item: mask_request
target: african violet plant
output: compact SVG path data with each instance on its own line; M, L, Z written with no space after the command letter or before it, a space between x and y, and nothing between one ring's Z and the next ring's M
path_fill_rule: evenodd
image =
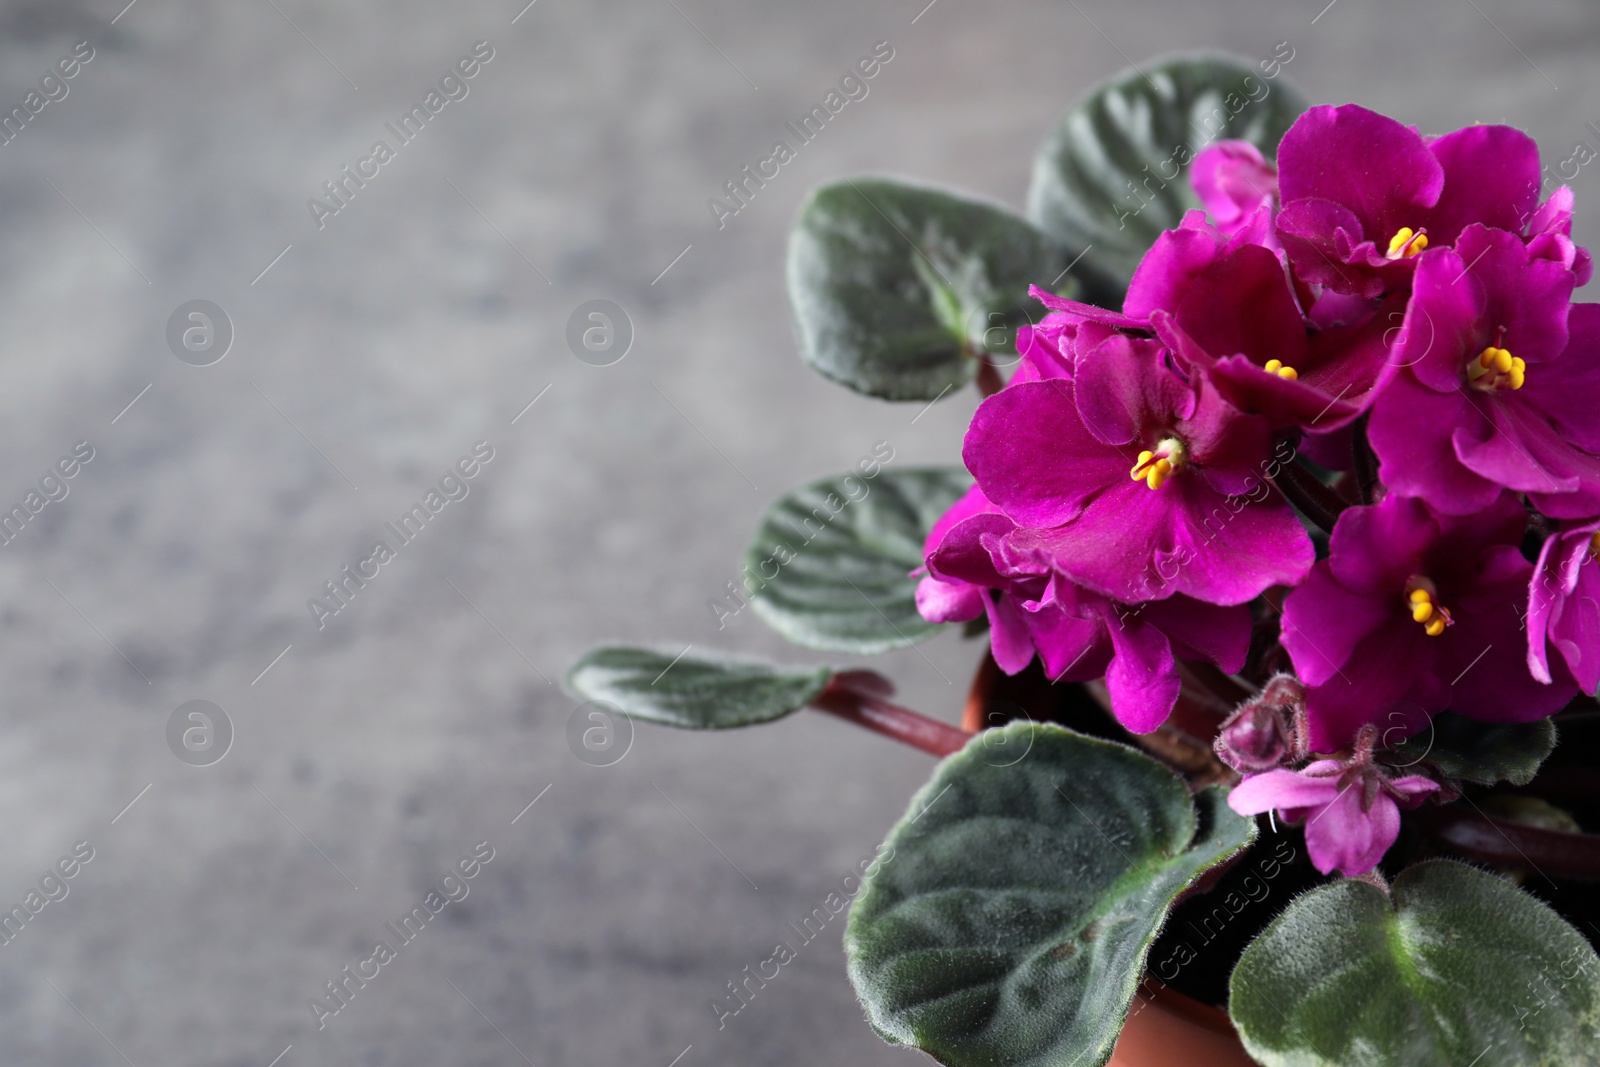
M1035 164L1028 220L972 198L886 180L852 179L815 191L792 233L788 278L802 353L825 376L876 398L928 403L973 380L985 394L964 440L965 471L870 468L803 487L776 503L759 527L737 595L797 644L865 654L906 646L953 622L990 642L969 729L1031 677L1030 714L974 734L890 704L891 685L877 674L618 647L594 649L570 671L569 688L640 719L705 730L764 723L811 705L945 757L886 843L893 850L853 900L846 936L849 973L875 1030L951 1065L1103 1064L1151 986L1169 985L1225 1006L1249 1055L1262 1064L1514 1065L1600 1062L1600 960L1596 956L1595 762L1600 639L1600 305L1573 302L1591 258L1569 238L1574 198L1564 186L1545 196L1537 146L1518 129L1480 124L1435 137L1355 105L1305 107L1271 63L1187 55L1123 76L1092 92L1046 142Z

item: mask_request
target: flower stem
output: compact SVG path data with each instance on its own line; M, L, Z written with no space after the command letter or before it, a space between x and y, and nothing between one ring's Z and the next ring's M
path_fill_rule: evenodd
M1325 531L1331 533L1338 516L1347 505L1337 494L1312 473L1295 463L1288 463L1281 466L1274 481L1282 495L1292 504Z
M1005 383L997 367L990 357L987 351L980 351L978 355L979 365L976 376L975 383L980 395L985 398L993 395L1004 388Z
M1374 491L1378 483L1378 464L1367 438L1367 416L1363 415L1354 425L1352 437L1352 461L1362 503L1369 505L1373 503Z
M852 689L837 677L811 702L811 706L941 758L950 755L964 747L972 735L965 731L869 694Z

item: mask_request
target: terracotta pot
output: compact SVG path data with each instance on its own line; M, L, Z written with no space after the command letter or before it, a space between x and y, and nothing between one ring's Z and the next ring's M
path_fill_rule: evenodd
M1257 1067L1247 1055L1227 1014L1147 977L1136 996L1108 1067ZM1007 677L987 655L970 688L963 715L963 727L972 732L1020 718L1060 722L1087 732L1115 736L1120 732L1104 713L1100 695L1087 686L1075 684L1051 685L1036 665L1014 677ZM1204 738L1231 709L1231 705L1209 696L1210 686L1186 685L1178 716L1158 735L1146 735L1144 743L1157 748L1196 785L1212 780L1220 767Z
M1256 1067L1256 1062L1246 1054L1226 1013L1153 982L1147 982L1135 1000L1108 1067Z

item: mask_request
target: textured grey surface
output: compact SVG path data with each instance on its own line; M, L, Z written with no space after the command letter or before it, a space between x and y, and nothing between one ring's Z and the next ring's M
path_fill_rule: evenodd
M575 760L564 739L572 702L545 679L598 639L663 640L818 660L777 641L749 611L718 632L707 609L768 497L891 441L899 462L954 462L973 397L952 398L924 416L848 395L807 374L794 355L781 284L785 228L809 185L847 173L902 172L1021 204L1034 145L1081 89L1133 59L1204 44L1264 57L1286 39L1296 53L1286 72L1315 100L1358 100L1435 130L1502 119L1528 127L1558 163L1579 139L1600 148L1599 19L1579 0L1320 3L973 3L967 0L737 4L727 0L539 1L517 17L522 2L137 1L40 0L0 7L0 105L9 110L80 39L96 56L0 155L1 501L12 502L80 439L96 457L0 556L0 654L6 696L0 745L0 901L19 903L46 868L86 839L96 856L0 954L0 1057L10 1064L260 1065L359 1064L514 1064L611 1064L713 1064L912 1063L871 1036L845 980L837 928L816 940L720 1032L709 1006L871 851L930 767L926 758L815 715L717 737L642 729L622 763L598 769ZM846 111L720 232L704 203L881 39L896 55ZM320 631L305 604L480 439L496 452L470 488ZM305 204L480 39L496 51L471 85L319 232ZM308 1003L481 839L497 851L472 886L319 1032ZM980 650L949 636L881 660L913 705L952 716ZM631 353L607 369L578 362L563 342L568 313L593 296L622 303L638 331ZM179 363L163 341L168 314L194 297L221 304L238 333L227 358L204 369ZM213 767L187 767L166 748L167 718L189 699L214 700L235 724L233 750ZM1579 174L1580 238L1596 239L1594 169Z

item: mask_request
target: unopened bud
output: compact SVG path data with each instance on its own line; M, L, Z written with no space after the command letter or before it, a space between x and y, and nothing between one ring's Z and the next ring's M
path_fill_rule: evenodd
M1292 720L1297 708L1303 703L1303 692L1298 682L1286 675L1279 675L1270 681L1261 694L1240 706L1223 724L1213 746L1217 755L1231 767L1243 773L1257 773L1278 767L1295 756Z

